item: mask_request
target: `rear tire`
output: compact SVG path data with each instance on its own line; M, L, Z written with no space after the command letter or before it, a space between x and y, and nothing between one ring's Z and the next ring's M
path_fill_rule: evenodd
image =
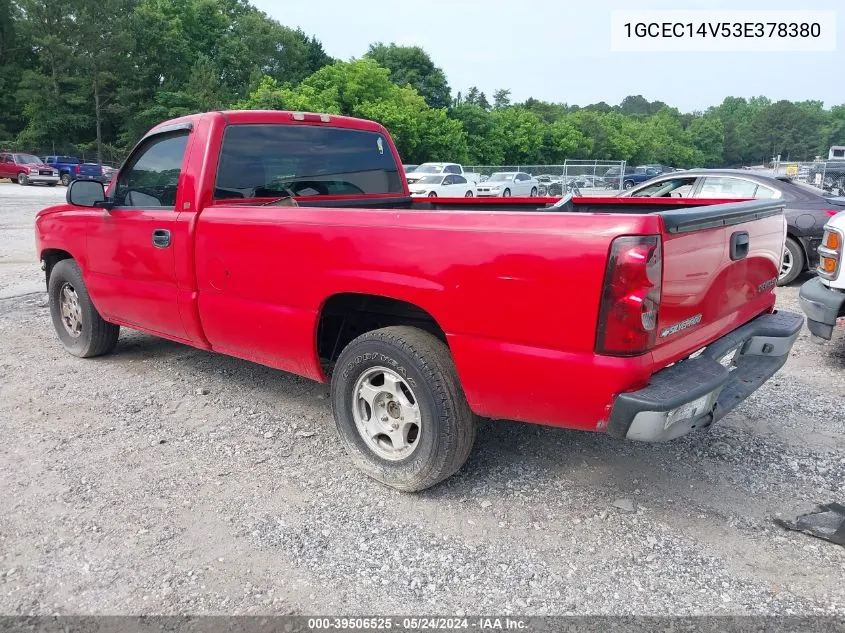
M793 282L804 271L806 259L801 245L791 237L787 237L785 243L784 252L777 284L779 286L784 286Z
M100 315L94 306L87 291L79 268L74 259L66 259L56 263L51 272L48 287L48 297L52 320L58 336L67 351L77 357L88 358L110 353L116 345L119 335L119 326L106 322Z
M466 400L447 345L428 332L410 326L392 326L365 333L351 342L340 355L331 380L332 408L339 436L354 463L371 478L400 491L415 492L429 488L456 473L467 460L475 440L476 420Z
M70 177L68 173L63 173L61 176L61 184L66 187L69 186L70 182Z

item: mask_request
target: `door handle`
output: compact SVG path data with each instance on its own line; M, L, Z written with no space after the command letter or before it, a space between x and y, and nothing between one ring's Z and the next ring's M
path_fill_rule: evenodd
M163 229L155 229L152 234L152 241L154 245L158 248L166 248L170 246L171 242L171 234L169 230Z
M737 261L744 258L748 255L750 242L749 234L745 231L736 232L731 235L730 248L730 256L732 261Z

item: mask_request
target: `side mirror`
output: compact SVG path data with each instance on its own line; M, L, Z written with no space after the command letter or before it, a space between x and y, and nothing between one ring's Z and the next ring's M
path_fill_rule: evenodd
M66 193L66 199L69 204L76 206L91 207L111 208L111 203L106 200L104 184L94 181L75 180L70 183Z

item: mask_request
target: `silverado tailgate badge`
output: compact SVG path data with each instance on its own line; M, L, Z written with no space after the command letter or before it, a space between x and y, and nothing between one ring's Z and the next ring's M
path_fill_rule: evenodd
M674 324L662 330L660 334L660 338L666 337L693 326L698 324L702 318L702 314L700 313Z
M774 277L767 280L760 284L757 288L758 294L762 293L776 286L777 281L779 277Z

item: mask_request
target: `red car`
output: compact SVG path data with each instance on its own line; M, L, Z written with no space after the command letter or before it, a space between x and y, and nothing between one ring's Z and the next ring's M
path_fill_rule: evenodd
M771 377L784 363L804 321L802 315L774 311L776 285L786 229L782 202L765 200L725 203L685 199L411 198L396 149L386 130L378 123L332 115L273 111L235 111L193 115L158 125L141 140L106 191L100 182L73 181L67 192L68 203L40 211L36 221L37 250L45 270L52 318L59 340L70 353L89 358L114 351L121 326L249 360L331 384L333 414L340 437L357 465L375 479L407 492L427 488L455 473L471 453L478 416L566 427L644 441L665 441L712 425Z
M52 167L43 163L42 159L30 154L20 153L1 153L0 158L0 178L8 178L21 185L27 185L37 183L41 183L56 187L60 179L58 171Z

